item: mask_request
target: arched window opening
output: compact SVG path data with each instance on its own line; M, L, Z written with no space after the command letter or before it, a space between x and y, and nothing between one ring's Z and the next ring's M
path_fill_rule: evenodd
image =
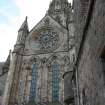
M19 85L19 96L23 96L24 92L24 81L22 80L20 80Z
M20 80L19 83L19 92L18 96L19 94L19 99L18 103L21 104L24 100L24 80Z
M60 65L58 63L54 63L52 66L52 101L55 102L59 102L59 86L60 76L59 78L60 72Z
M55 9L59 10L61 7L60 2L58 0L55 5Z
M36 90L37 80L38 74L37 70L37 66L38 65L34 64L32 66L32 76L31 83L30 92L29 101L34 102L35 102L36 96Z
M105 84L105 48L104 48L101 54L101 58L100 56L101 60L102 67L103 75L104 79L103 77L104 81Z

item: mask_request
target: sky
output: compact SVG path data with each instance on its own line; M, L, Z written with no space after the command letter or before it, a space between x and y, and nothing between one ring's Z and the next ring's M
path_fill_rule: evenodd
M26 16L28 16L28 23L30 31L45 15L47 10L48 10L49 4L51 0L0 0L0 62L4 61L6 60L9 53L10 48L11 49L13 50L15 44L17 39L18 31L18 30L23 22ZM67 0L70 2L73 0Z

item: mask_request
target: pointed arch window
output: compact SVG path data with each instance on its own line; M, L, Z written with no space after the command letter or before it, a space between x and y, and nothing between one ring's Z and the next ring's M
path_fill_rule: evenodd
M101 54L100 58L101 66L102 64L102 69L103 73L102 71L104 83L105 85L105 47L104 47Z
M23 96L24 92L24 81L22 80L20 80L19 85L19 96Z
M37 66L38 65L34 64L32 66L32 76L31 83L30 92L29 101L31 101L35 102L36 96L36 91L37 79L38 75Z
M58 63L54 63L52 66L52 101L55 102L59 102L59 83L60 77L59 79L60 71L60 65Z
M57 10L61 9L61 3L58 1L56 1L55 6L56 11Z

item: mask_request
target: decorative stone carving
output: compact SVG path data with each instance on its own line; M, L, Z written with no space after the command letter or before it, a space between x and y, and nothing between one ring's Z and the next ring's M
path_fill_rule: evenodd
M30 59L30 64L32 65L34 62L39 68L41 64L41 60L39 56L32 56Z
M64 65L69 65L70 63L70 58L69 57L65 55L63 58L64 62Z
M49 18L45 19L44 23L45 21L45 26L49 26L50 22L50 20L48 19Z
M42 27L34 32L30 38L29 39L30 48L35 51L40 51L41 49L41 52L47 52L52 51L58 48L59 44L59 35L58 34L52 27L48 26L43 26L45 27ZM48 20L44 21L47 23L45 24L49 24L49 21Z
M42 30L40 33L39 41L40 45L40 48L45 51L52 50L56 49L58 43L59 37L57 33L58 32L55 32L51 29L45 29L47 30Z
M67 42L63 45L64 49L64 50L68 50L69 46L68 48L68 43Z
M69 49L73 49L74 46L75 48L75 43L74 38L70 38L69 41Z
M31 70L31 67L29 62L25 60L24 62L23 60L22 66L22 70Z
M44 65L46 63L47 59L45 56L42 60L41 58L41 61Z

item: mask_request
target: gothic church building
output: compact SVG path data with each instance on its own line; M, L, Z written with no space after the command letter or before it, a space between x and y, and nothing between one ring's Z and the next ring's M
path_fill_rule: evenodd
M59 103L63 105L65 100L64 99L65 94L64 90L68 90L65 88L68 88L70 92L69 86L65 87L64 86L65 82L64 81L64 77L66 73L71 72L72 74L73 68L72 70L73 63L75 59L74 35L73 19L72 16L73 16L71 4L66 0L53 0L50 4L49 8L44 18L36 25L29 32L28 26L27 17L18 31L18 35L17 40L12 53L12 59L11 61L7 79L3 105L24 105L22 104L28 105L33 103L37 104L48 103Z

